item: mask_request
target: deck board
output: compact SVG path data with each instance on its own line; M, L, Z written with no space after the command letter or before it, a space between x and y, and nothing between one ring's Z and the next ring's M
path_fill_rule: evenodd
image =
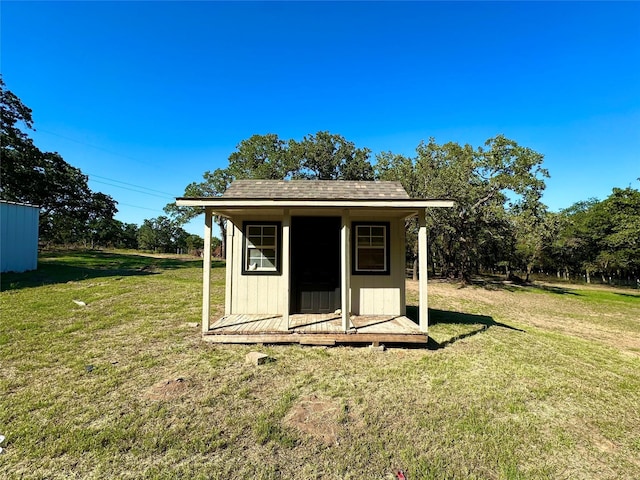
M399 343L426 343L428 336L419 331L419 326L405 316L382 315L376 316L351 316L353 327L346 332L343 331L341 317L331 314L290 314L290 326L288 330L282 316L274 314L235 314L224 316L212 322L210 331L203 334L207 341L219 343L297 343L327 345L338 343L369 343L376 342Z

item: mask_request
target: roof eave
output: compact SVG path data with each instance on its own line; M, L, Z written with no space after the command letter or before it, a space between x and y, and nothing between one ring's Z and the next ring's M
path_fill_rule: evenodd
M456 203L450 199L361 199L350 199L346 200L332 199L261 199L239 198L209 197L181 197L176 199L176 205L181 206L217 208L223 208L227 210L235 208L341 208L369 208L392 209L448 208L453 207Z

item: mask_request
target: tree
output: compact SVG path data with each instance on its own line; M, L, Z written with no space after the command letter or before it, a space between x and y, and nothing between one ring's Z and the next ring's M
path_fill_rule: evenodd
M140 249L163 253L172 252L187 247L187 239L190 235L182 229L178 223L165 216L160 216L153 219L145 219L138 232L138 243Z
M374 172L369 160L370 150L366 148L360 149L340 135L331 134L325 130L312 135L305 136L302 141L289 140L288 149L291 159L289 164L293 169L294 177L299 178L323 180L374 180Z
M510 212L510 218L515 240L514 257L515 263L520 265L526 272L525 282L529 282L531 273L533 272L534 267L541 265L545 249L549 242L549 236L552 231L545 222L547 218L545 210L537 210L523 209L518 206Z
M70 165L57 153L40 151L21 128L33 129L32 111L22 103L18 97L6 88L4 82L0 76L1 145L2 160L0 167L2 182L0 186L0 197L5 200L28 203L37 205L41 208L40 236L43 240L56 243L72 243L86 240L90 222L96 223L100 219L111 220L116 211L116 202L107 195L92 192L88 186L88 178L77 168Z
M369 160L370 149L357 149L354 144L341 136L319 131L318 134L305 136L301 142L293 140L283 141L276 134L254 135L238 144L235 151L229 157L229 163L226 168L204 173L202 182L193 182L185 188L184 197L217 197L224 193L234 179L282 179L299 178L329 180L341 179L348 180L374 180L374 172ZM169 203L164 209L172 218L182 224L202 213L202 209L194 207L178 207L173 203ZM222 235L222 250L224 255L226 245L226 220L222 217L214 217Z
M387 153L377 157L376 171L380 179L401 181L412 197L427 198L447 198L457 201L454 209L428 209L427 224L430 241L432 263L439 263L443 274L469 281L471 273L490 263L494 264L507 258L513 242L505 208L508 199L506 192L518 196L521 208L525 210L540 209L539 199L544 188L544 178L549 175L542 167L542 155L500 135L488 140L483 147L475 149L469 145L462 146L454 142L438 145L433 138L427 143L422 142L417 148L416 159L409 159Z

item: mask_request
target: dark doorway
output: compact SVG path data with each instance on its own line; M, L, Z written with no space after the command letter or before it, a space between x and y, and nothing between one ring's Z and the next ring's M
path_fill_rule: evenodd
M293 217L291 227L291 309L293 313L331 313L340 307L340 239L341 217Z

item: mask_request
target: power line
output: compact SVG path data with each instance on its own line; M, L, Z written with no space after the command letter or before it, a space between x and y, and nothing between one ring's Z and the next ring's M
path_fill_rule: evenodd
M135 205L128 204L119 202L116 203L119 205L135 208L151 211L157 213L163 212L161 210L148 208Z
M142 164L152 166L151 164L132 157L115 152L109 150L98 146L53 132L46 130L38 129L38 131L50 134L70 141L97 149L112 155L135 161ZM86 174L92 177L101 178L101 179L110 181L148 191L158 193L175 199L176 195L142 186L129 183L118 180L89 173ZM112 185L108 183L97 181L99 180L93 180L95 182L117 187L124 188L117 185ZM145 192L136 192L139 193L147 193Z
M160 198L175 198L174 196L166 194L167 195L159 195L157 194L131 188L102 181L98 180L91 180L94 182L107 185L114 187L119 188L137 193L143 194Z
M102 147L90 144L86 142L71 138L57 133L42 129L37 129L36 131L45 133L77 143L83 145L102 151L111 155L117 156L140 163L147 166L154 166L151 164L140 160L123 154L111 151Z
M86 173L91 177L101 178L101 179L126 185L144 190L148 190L149 191L158 193L175 198L176 196L166 192L157 190L142 186L125 182L118 180L109 178L94 174Z

